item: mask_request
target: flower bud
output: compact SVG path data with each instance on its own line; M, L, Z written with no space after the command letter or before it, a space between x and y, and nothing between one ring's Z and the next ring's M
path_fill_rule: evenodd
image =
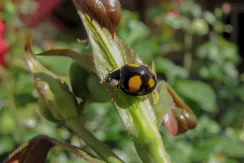
M195 115L192 110L188 107L173 89L168 85L167 86L167 90L169 93L172 99L174 104L171 107L170 111L164 115L164 119L163 122L165 126L165 127L168 131L170 133L175 136L186 132L187 131L196 127L197 125L197 119Z
M60 121L60 118L56 115L48 108L47 107L47 106L40 101L39 102L39 111L42 116L47 120L51 122L58 123L56 122Z
M180 108L173 108L175 109L171 109L171 111L165 115L164 120L165 127L168 131L168 132L174 136L176 136L196 127L197 123L196 123L197 121L196 116L192 113L187 112L187 111Z
M87 79L89 75L89 73L84 69L76 62L72 62L70 66L69 72L70 80L73 92L76 96L80 98L84 98L89 92L87 85Z
M41 64L34 55L31 49L31 39L29 39L26 44L25 49L25 55L27 62L29 68L33 74L35 82L35 86L42 102L50 110L52 114L55 119L62 120L68 120L72 119L80 117L79 116L79 114L77 106L77 102L75 97L71 92L69 89L67 84L54 74L41 65ZM43 113L47 113L46 111L42 111Z
M110 99L110 97L105 87L100 83L100 79L96 76L94 75L90 75L87 80L87 85L91 95L97 103L98 102L108 102Z

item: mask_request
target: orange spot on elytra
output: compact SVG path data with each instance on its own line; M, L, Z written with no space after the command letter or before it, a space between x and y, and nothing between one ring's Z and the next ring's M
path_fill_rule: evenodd
M129 88L130 91L133 92L139 91L142 83L141 77L139 76L135 76L131 77L128 84Z

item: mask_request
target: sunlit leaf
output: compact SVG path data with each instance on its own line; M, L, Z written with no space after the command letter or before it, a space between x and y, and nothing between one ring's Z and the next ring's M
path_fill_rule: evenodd
M92 73L95 73L95 66L93 60L93 56L90 54L82 54L73 50L67 49L54 49L46 51L36 55L43 56L60 56L69 57L73 59L83 68L88 71Z

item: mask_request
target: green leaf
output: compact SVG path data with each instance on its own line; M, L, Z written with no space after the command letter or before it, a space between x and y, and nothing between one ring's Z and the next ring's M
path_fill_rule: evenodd
M15 148L15 144L12 138L8 136L1 136L0 141L0 154L5 154L3 153L9 152Z
M201 108L202 109L209 112L215 113L218 111L216 103L216 95L212 87L205 83L199 81L185 80L178 80L175 85L174 87L180 94L186 98L191 100L197 103Z
M33 78L30 74L26 74L22 73L23 74L19 75L17 80L16 81L16 92L17 94L22 93L22 94L27 93L31 94L33 92L34 86L33 82Z
M193 157L191 158L195 161L201 161L205 160L215 151L217 146L220 141L218 137L213 137L210 139L206 139L199 141L196 145L195 149L192 154Z
M157 72L159 72L166 75L168 80L166 80L170 83L175 83L172 81L174 81L176 77L183 78L187 78L188 74L186 70L183 68L174 64L173 62L168 59L160 57L157 57L155 60L155 64Z
M141 22L137 20L122 20L122 25L123 23L127 24L121 27L120 27L118 35L120 36L122 40L123 40L130 45L137 44L135 43L140 43L140 41L143 41L147 39L150 34L150 32L148 28ZM127 21L125 22L123 22L123 21Z
M0 119L0 133L3 134L9 134L14 132L17 126L16 121L12 115L8 112L3 112L2 114L1 112Z
M95 71L95 66L93 60L93 56L90 54L82 54L73 50L67 49L53 49L51 50L45 51L39 54L36 55L41 56L61 56L68 57L73 59L83 68L89 72L94 73Z
M241 141L237 139L231 138L227 139L225 139L223 140L221 146L222 144L222 149L225 154L231 157L242 158L243 158L244 154L244 143Z
M70 63L71 63L72 59L65 57L60 57L58 58L54 56L47 57L43 56L37 56L38 59L40 63L46 67L48 69L54 73L57 74L65 76L68 76Z
M133 46L134 49L138 55L139 56L143 59L142 60L146 62L146 63L150 63L153 59L156 54L160 51L160 48L157 43L151 40L144 40L134 45ZM151 47L149 48L144 48L146 47Z

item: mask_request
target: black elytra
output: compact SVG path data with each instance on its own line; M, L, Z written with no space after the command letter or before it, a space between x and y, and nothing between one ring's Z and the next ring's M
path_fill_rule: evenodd
M152 92L155 88L157 84L157 81L155 76L146 66L138 64L126 64L120 68L110 73L106 78L106 82L111 82L114 80L118 82L117 86L124 92L129 95L134 96L141 96L146 95Z

